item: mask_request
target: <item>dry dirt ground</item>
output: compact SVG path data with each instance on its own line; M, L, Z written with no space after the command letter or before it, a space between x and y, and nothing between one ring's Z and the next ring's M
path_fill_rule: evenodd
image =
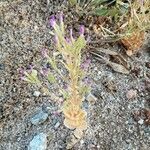
M52 2L50 1L48 6L46 0L2 0L0 3L1 26L0 28L1 32L0 41L1 39L0 60L0 150L27 150L30 142L34 136L41 132L45 133L47 136L47 150L65 150L70 132L63 124L63 115L54 113L58 108L58 103L53 101L50 97L40 94L39 98L33 95L34 92L39 90L38 88L30 85L19 80L17 69L22 66L27 67L30 63L35 64L41 61L40 49L44 47L48 47L52 45L50 31L48 24L48 19L51 14L60 10L66 11L65 6L62 2L56 1ZM147 40L146 44L142 47L140 52L131 58L127 57L125 58L132 66L130 74L126 75L114 71L104 63L96 61L92 55L91 57L92 61L88 75L92 81L92 92L97 99L95 103L89 107L88 103L84 104L88 112L88 120L89 126L84 137L71 149L78 150L148 150L150 147L150 126L146 125L144 121L145 116L133 115L133 112L145 110L150 110L150 55L148 47L149 41ZM38 125L33 125L29 119L41 108L49 117L42 123ZM131 89L136 91L137 93L134 98L130 99L127 98L126 93ZM117 44L109 46L109 49L113 50L122 51ZM56 91L58 90L51 86L52 91ZM104 47L108 47L105 44Z

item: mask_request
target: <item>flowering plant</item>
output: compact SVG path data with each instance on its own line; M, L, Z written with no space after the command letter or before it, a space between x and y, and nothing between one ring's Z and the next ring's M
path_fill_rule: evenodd
M60 13L59 18L59 23L58 25L56 18L55 20L55 16L51 16L50 20L50 24L53 29L54 29L53 33L54 37L55 47L57 50L59 55L61 55L63 59L61 60L57 58L57 56L50 57L48 54L46 49L43 49L42 52L43 57L45 57L50 64L53 69L59 74L66 83L68 87L64 89L66 97L65 101L63 104L62 111L64 114L65 118L64 122L65 126L71 129L85 130L87 126L86 117L87 114L86 111L82 110L82 102L84 98L85 93L88 88L88 82L86 76L85 78L86 73L85 73L88 69L88 68L90 61L88 58L84 63L82 63L81 56L82 52L81 51L86 45L86 39L85 41L84 30L85 32L84 26L80 26L80 34L78 38L77 39L73 37L73 32L71 28L69 34L69 39L66 35L63 19L63 15L64 14ZM30 72L26 71L24 71L24 76L21 78L27 82L41 84L37 76L37 72L36 70L32 68ZM47 68L42 68L41 73L43 75L48 79L49 82L54 81L54 77ZM60 62L62 66L63 65L66 70L67 74L65 77L62 75L61 70L57 67Z
M55 41L56 48L62 56L64 61L60 61L65 67L67 69L69 82L68 83L68 96L66 100L63 105L63 109L62 109L65 116L64 124L69 128L72 129L76 128L84 129L87 127L86 120L86 112L81 108L82 106L82 102L84 99L83 93L83 89L84 89L82 81L84 77L84 72L87 68L89 61L83 64L81 64L81 51L86 45L86 41L84 35L84 26L80 26L80 35L76 40L73 36L72 29L70 29L70 38L66 37L64 28L63 17L61 13L60 15L60 25L57 24L54 16L53 15L50 19L50 24L53 28L54 29Z

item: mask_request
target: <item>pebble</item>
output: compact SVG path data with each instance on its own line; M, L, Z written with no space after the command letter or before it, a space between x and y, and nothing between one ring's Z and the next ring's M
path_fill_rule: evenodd
M34 136L31 142L29 143L28 150L46 150L47 146L47 135L43 133L39 133L38 135Z
M37 125L43 123L45 120L46 122L47 117L48 119L48 114L44 112L43 112L41 109L38 113L33 116L32 117L30 120L33 125Z
M39 97L41 93L39 91L35 91L33 94L33 96L38 97Z
M57 122L54 127L56 129L60 126L60 122Z
M130 89L126 94L126 96L128 99L132 99L137 97L137 90Z
M143 121L145 120L141 119L137 122L141 125L145 122Z
M5 68L4 64L0 64L0 70L4 70Z
M90 93L87 97L87 101L88 101L92 104L94 104L97 100L97 99L94 95Z

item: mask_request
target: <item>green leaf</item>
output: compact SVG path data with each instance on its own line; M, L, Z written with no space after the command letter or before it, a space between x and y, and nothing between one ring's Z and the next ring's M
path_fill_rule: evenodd
M84 95L89 92L90 88L87 86L83 86L79 89L81 90L79 91L81 95Z
M120 14L120 11L116 8L115 7L113 8L108 11L108 15L112 16L113 17Z
M108 9L103 7L104 8L98 8L95 10L95 14L99 16L108 16L109 12Z
M77 55L81 52L81 48L82 49L85 47L86 43L85 38L82 36L80 36L74 43L72 48L75 53L73 54Z
M95 0L91 3L94 5L99 5L108 1L109 0Z
M76 5L77 4L77 0L69 0L69 3L72 5Z
M57 65L55 60L51 58L48 59L48 60L51 65L53 69L57 70Z
M47 78L50 83L55 83L56 81L55 77L53 77L55 76L50 73L49 72Z

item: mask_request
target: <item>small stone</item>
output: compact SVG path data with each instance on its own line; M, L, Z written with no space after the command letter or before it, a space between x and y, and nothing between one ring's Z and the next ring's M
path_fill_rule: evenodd
M30 143L28 147L28 150L46 150L47 146L47 135L43 133L41 133L35 136L34 137Z
M43 123L45 120L46 122L46 120L48 116L48 114L44 112L42 110L40 111L31 118L30 120L32 124L37 125Z
M94 95L90 93L87 97L87 101L89 101L89 103L94 104L95 103L97 99Z
M81 140L80 143L82 146L84 144L84 140Z
M54 127L56 129L60 126L60 122L57 122Z
M143 121L145 120L141 119L137 122L141 125L145 122Z
M0 70L4 70L5 68L4 64L1 64L0 62Z
M126 94L126 96L128 99L132 99L136 97L137 95L137 90L134 90L133 89L129 90Z
M39 91L35 91L33 94L33 96L38 97L39 97L41 93Z

